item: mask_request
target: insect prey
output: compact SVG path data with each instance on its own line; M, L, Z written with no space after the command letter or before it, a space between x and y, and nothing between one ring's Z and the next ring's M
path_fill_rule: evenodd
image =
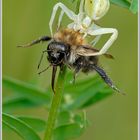
M52 66L52 80L51 84L52 88L55 94L55 80L57 69L57 67L62 67L60 66L65 65L67 66L74 71L74 80L75 78L75 77L80 71L84 73L88 73L94 71L95 71L99 74L106 84L110 86L110 87L118 92L120 92L120 90L116 87L103 69L98 65L99 56L94 56L90 55L98 52L100 51L94 48L89 44L87 43L86 39L83 38L82 34L77 31L75 31L72 29L64 28L66 29L62 29L56 32L53 37L45 36L42 37L26 45L21 45L17 47L29 47L38 43L42 42L49 41L46 49L44 50L43 50L41 58L39 62L38 67L39 69L43 56L47 54L47 58L50 64L48 67L39 73L40 74L45 71L51 66ZM113 59L113 56L105 53L106 54L103 54L105 57Z

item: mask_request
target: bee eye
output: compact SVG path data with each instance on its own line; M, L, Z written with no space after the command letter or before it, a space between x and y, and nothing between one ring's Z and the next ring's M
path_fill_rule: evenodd
M55 53L51 53L51 56L55 58L57 58L61 55L60 54L59 52L53 52Z
M52 51L48 53L48 59L51 63L56 65L59 64L60 64L60 63L64 58L64 53L57 51L54 52Z

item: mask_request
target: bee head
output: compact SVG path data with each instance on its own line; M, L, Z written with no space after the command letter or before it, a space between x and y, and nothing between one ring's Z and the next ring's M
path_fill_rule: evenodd
M66 56L70 55L69 54L69 52L70 48L69 45L67 45L61 42L51 41L53 42L49 43L47 50L48 50L48 59L51 64L56 65L60 65L64 60L65 62Z

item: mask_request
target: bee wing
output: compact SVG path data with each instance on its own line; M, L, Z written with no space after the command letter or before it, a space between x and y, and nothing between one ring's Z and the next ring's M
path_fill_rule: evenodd
M113 58L115 57L110 54L107 53L103 55L106 56L104 57L111 59L115 59Z
M78 46L76 50L78 55L87 56L89 56L96 52L100 51L99 50L92 48L89 46L79 46L79 48Z
M78 55L87 56L91 56L95 53L100 51L99 50L94 48L91 48L93 47L86 45L88 46L79 46L76 50L76 51ZM107 54L107 53L103 55L106 57L111 59L115 59L114 58L111 54Z

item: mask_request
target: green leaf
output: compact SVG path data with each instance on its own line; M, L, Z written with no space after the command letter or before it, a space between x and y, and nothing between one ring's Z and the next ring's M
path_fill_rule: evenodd
M31 127L36 131L41 131L45 130L46 126L46 122L44 120L37 118L30 117L24 116L18 116L20 117L16 117L21 120L27 124Z
M132 0L131 4L130 9L134 14L136 14L138 10L138 0Z
M72 114L74 113L67 111L63 111L59 113L56 121L56 127L57 127L71 123L72 123L73 119L72 118Z
M110 0L112 4L114 4L121 7L129 9L130 5L130 3L128 1L124 0Z
M69 111L63 111L59 112L56 123L56 127L55 125L56 128L64 125L75 123L75 122L82 126L86 126L87 122L86 115L85 111L79 112L81 113L76 113Z
M88 125L88 119L87 121L86 111L84 110L78 114L74 115L74 117L73 117L75 122L77 123L85 129Z
M2 122L2 130L11 131L11 130L6 124Z
M75 138L80 136L85 131L88 124L88 121L86 116L86 112L84 111L79 112L77 113L76 111L76 113L69 111L63 111L59 113L56 123L56 126L54 130L54 140L59 140L59 139L63 140L67 140Z
M113 91L109 86L105 84L103 80L98 77L97 75L93 77L85 80L83 81L78 82L74 85L67 85L65 89L66 92L65 93L63 97L64 97L62 106L62 110L80 109L88 106L93 104L110 95L112 95Z
M2 107L4 112L10 112L15 110L16 109L22 109L35 107L40 105L42 105L36 102L34 102L24 97L21 97L17 96L19 97L15 97L11 96L13 97L9 97L3 100L3 104Z
M83 130L83 126L82 128L78 123L74 123L72 124L64 125L56 128L54 131L53 140L68 140L73 139L78 137L82 134L84 129Z
M15 132L24 139L27 140L40 140L39 136L37 135L31 127L19 119L11 115L4 113L2 115L2 121L4 125L5 125Z
M80 92L86 88L90 86L89 85L96 83L98 83L96 82L100 80L100 79L98 75L94 75L94 77L91 77L80 80L76 80L74 84L73 82L73 84L67 81L66 85L65 86L65 92L67 93L71 92L70 93L76 92ZM68 79L70 79L70 75L68 75Z
M106 88L108 89L104 88L104 90L100 91L97 93L90 99L84 104L80 107L83 108L84 108L92 105L102 100L103 99L104 99L109 96L112 95L113 92L112 89L110 89Z
M51 93L47 92L46 91L36 87L36 86L31 85L31 84L20 81L10 77L4 76L3 80L2 83L3 81L3 86L5 86L5 87L10 89L15 92L21 96L25 97L32 101L39 103L49 104L50 102L50 94Z
M44 120L37 118L30 117L26 116L17 116L15 117L21 120L25 123L29 125L31 127L32 127L33 130L37 132L44 131L46 127L46 122ZM8 128L10 127L6 127L8 126L3 123L3 129L10 130L12 130Z

